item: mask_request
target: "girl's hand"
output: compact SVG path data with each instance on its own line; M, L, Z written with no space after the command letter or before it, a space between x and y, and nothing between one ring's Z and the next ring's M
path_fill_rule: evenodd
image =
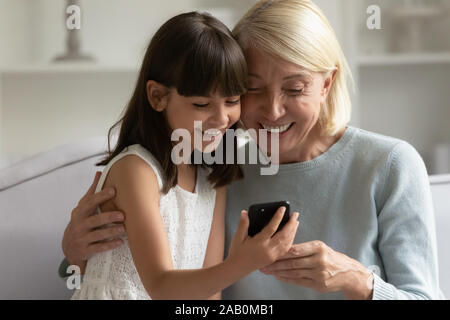
M289 252L289 253L276 262L259 270L262 272L274 276L279 280L312 289L322 293L326 293L342 291L347 299L371 299L373 290L373 276L370 270L366 269L362 264L340 252L336 252L324 243L320 241L313 241L294 245Z
M253 237L248 236L249 219L247 211L243 210L241 213L241 218L236 232L231 243L227 260L232 260L250 272L259 268L269 265L286 254L291 247L298 227L298 213L294 212L291 216L288 222L279 232L275 234L284 215L286 207L280 207L275 214L267 226L260 232Z

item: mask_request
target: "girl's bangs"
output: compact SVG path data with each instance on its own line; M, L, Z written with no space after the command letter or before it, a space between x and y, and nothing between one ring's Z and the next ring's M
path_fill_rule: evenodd
M213 93L217 92L224 97L236 96L244 94L247 88L247 67L245 58L239 45L231 38L226 37L211 30L207 30L201 34L191 48L196 48L187 51L179 63L174 81L176 87L179 94L185 96L209 96Z

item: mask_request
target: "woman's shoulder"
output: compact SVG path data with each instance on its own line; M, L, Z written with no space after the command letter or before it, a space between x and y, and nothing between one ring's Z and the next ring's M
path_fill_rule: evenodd
M412 167L423 166L423 160L416 148L406 141L401 139L359 128L352 128L354 131L354 136L352 149L355 151L355 156L364 159L372 159L375 161L381 160L385 163L399 167L407 166Z
M404 140L394 137L379 133L366 130L361 128L351 127L351 130L353 130L354 134L352 141L352 148L358 151L358 153L363 155L380 154L389 154L395 152L412 152L416 149L408 142Z
M364 148L378 151L383 151L390 150L400 143L406 143L406 141L390 136L383 134L359 128L353 127L349 127L354 133L353 143L359 146Z

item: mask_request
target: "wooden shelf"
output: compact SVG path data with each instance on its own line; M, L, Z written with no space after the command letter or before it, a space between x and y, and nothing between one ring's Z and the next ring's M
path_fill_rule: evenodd
M360 67L381 66L409 65L436 64L450 64L450 52L446 52L442 53L427 53L405 54L394 54L372 55L361 56L357 59L357 63Z
M447 174L443 175L430 175L429 178L430 183L435 185L440 184L450 184L450 174Z

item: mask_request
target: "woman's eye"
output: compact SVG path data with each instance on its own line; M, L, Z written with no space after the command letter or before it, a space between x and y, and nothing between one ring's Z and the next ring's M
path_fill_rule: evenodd
M286 91L289 93L293 95L298 95L302 93L304 89L303 88L301 89L287 89Z
M257 88L248 88L247 91L252 92L252 91L256 91L259 89Z

